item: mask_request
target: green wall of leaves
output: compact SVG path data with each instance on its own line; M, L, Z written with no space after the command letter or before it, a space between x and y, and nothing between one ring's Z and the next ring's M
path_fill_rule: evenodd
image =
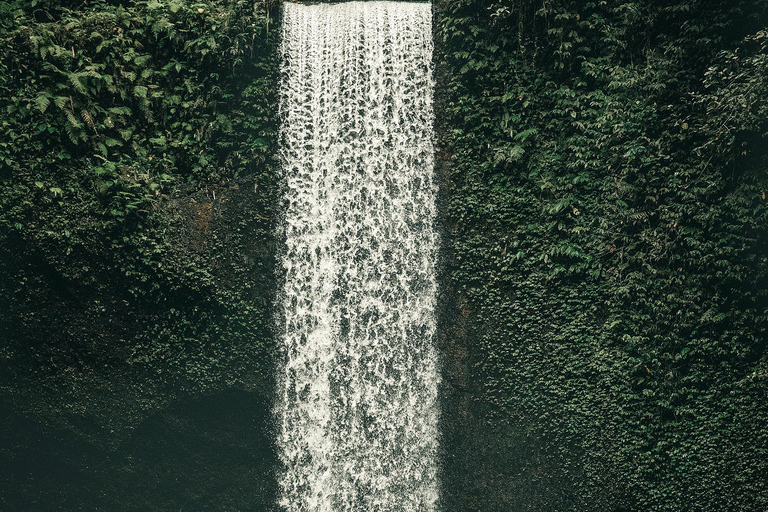
M0 143L3 263L10 265L2 296L8 301L2 312L4 339L13 342L5 359L26 358L44 374L83 373L94 359L110 353L110 363L120 374L149 364L167 379L184 379L184 387L203 391L217 366L233 371L224 378L240 382L260 367L270 335L266 313L273 263L271 234L275 181L272 157L275 132L274 99L275 66L273 49L275 37L267 11L249 2L148 2L125 6L102 3L80 10L63 9L60 3L13 2L3 6L2 68L0 74L3 112ZM233 201L246 211L230 211Z
M273 485L270 436L256 429L268 424L273 341L271 323L275 265L274 218L277 184L274 161L277 34L274 3L234 0L184 1L88 1L19 0L0 3L0 367L0 407L7 412L0 421L0 465L11 472L0 490L0 508L11 510L146 510L259 509L269 503ZM216 397L193 408L203 394Z
M444 421L446 510L499 511L753 511L768 509L768 430L768 355L768 242L768 137L768 7L764 2L687 0L618 2L453 0L436 3L437 64L444 234L444 314L442 338L446 387Z

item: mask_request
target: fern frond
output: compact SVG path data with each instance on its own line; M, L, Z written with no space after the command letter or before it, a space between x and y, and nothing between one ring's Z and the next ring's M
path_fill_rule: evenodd
M57 108L64 110L66 105L70 101L70 97L61 96L57 96L59 97L54 97L53 101Z
M84 84L82 83L80 73L68 73L67 75L70 82L76 91L80 92L82 94L86 95L88 91Z
M65 130L71 141L76 145L78 144L79 140L79 133L74 126L70 124L66 124L65 126Z
M82 125L79 120L75 117L74 113L68 110L64 110L65 114L68 120L70 125L75 128L80 128L83 126Z
M36 97L34 101L38 109L41 113L45 113L49 106L50 106L51 102L49 98L48 93L42 93Z
M95 123L93 118L87 110L83 109L81 111L81 116L83 120L94 132L98 133L96 129Z

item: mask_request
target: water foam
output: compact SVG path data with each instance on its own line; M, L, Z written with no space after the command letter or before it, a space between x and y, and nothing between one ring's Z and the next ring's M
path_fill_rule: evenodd
M285 185L283 327L281 342L284 357L278 411L280 426L278 445L284 467L280 480L282 508L291 512L396 512L435 511L438 495L437 472L438 368L434 344L436 291L435 266L437 248L433 137L431 5L423 3L385 2L351 2L315 5L285 4L281 51L283 76L280 90L281 144Z

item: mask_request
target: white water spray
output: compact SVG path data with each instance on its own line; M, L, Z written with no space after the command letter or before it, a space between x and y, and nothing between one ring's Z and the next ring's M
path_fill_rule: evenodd
M280 479L282 507L289 512L435 512L438 495L437 472L438 369L433 339L435 324L437 235L434 229L436 187L433 177L433 141L431 5L424 3L382 2L351 2L315 5L285 4L282 40L281 145L285 183L285 236L282 349L284 354L278 411L280 430L278 445L284 469Z

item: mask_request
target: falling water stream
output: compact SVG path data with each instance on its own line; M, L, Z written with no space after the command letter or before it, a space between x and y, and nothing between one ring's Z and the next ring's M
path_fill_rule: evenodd
M332 4L285 3L281 51L281 153L285 183L283 325L281 340L283 355L278 413L280 425L278 445L284 469L280 478L282 508L290 512L416 512L437 510L437 358L432 339L435 330L436 188L433 176L432 36L430 3L368 2Z

